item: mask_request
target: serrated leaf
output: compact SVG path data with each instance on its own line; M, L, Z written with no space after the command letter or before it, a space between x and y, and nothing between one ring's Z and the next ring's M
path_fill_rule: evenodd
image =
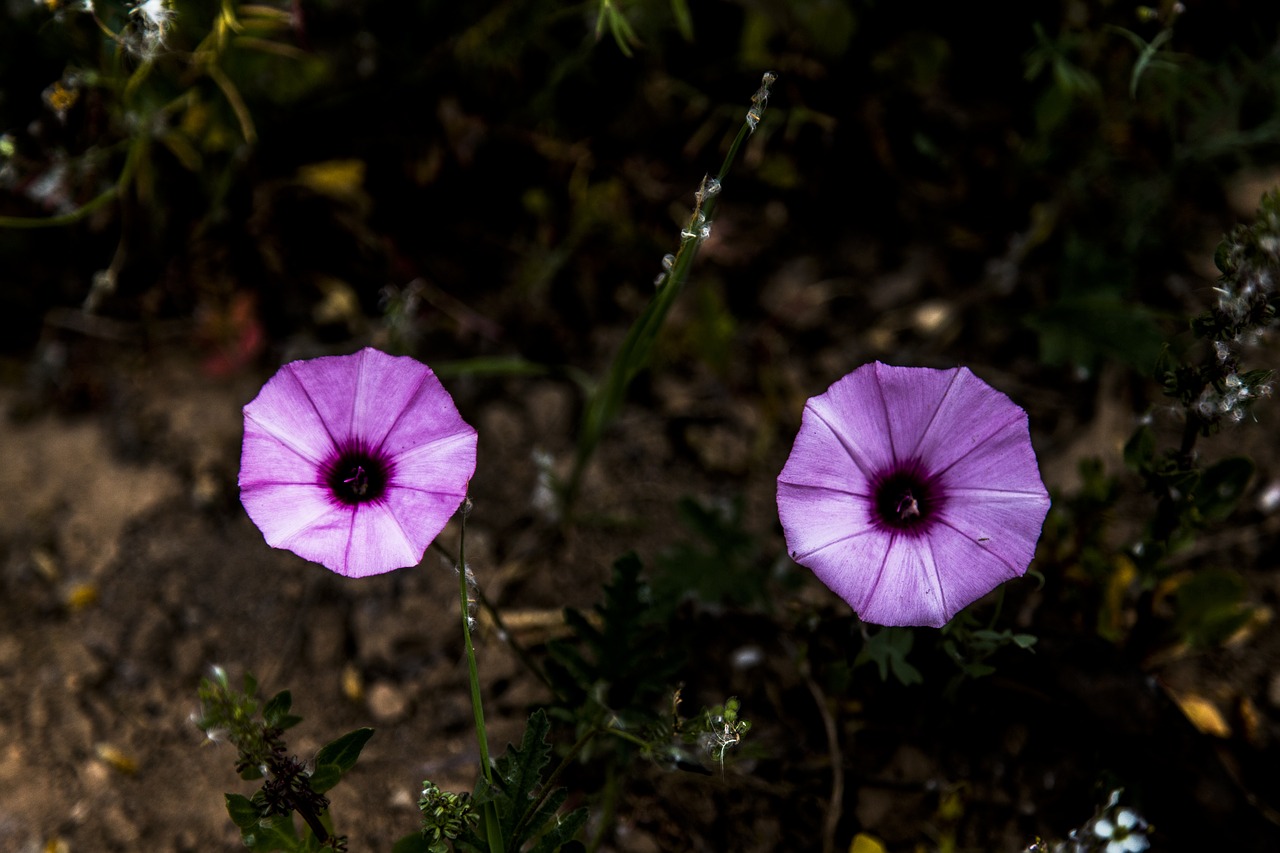
M586 808L580 808L561 818L541 837L530 853L553 853L571 845L578 846L571 840L586 823L589 813Z
M229 793L224 795L228 813L234 824L242 830L256 826L261 816L259 810L249 798L239 794Z
M546 739L550 726L547 716L541 709L530 715L519 748L509 744L505 753L496 760L492 785L480 778L472 801L480 809L492 803L497 813L500 832L508 850L522 850L532 840L550 837L554 845L545 847L540 844L533 849L541 851L555 850L582 826L576 813L562 818L555 814L567 795L560 788L539 799L543 783L542 772L550 760L551 749Z

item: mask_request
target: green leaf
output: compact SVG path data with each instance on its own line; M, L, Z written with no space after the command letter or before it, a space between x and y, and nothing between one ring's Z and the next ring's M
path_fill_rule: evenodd
M1246 586L1239 574L1231 570L1211 570L1197 572L1177 588L1175 627L1188 643L1197 648L1211 648L1221 644L1247 622L1253 612L1245 603Z
M1144 472L1149 468L1155 453L1155 441L1154 436L1150 428L1142 425L1133 435L1126 444L1124 448L1124 462L1132 470L1136 472Z
M224 795L229 816L235 825L242 830L256 826L261 816L259 810L249 798L239 794L228 793Z
M1195 505L1206 520L1216 522L1224 520L1233 512L1240 498L1243 494L1254 471L1254 465L1247 457L1229 457L1218 462L1206 470L1201 477L1195 496Z
M495 763L495 774L491 785L482 778L477 782L474 803L480 809L491 803L497 812L500 831L507 850L523 850L530 841L540 839L534 850L546 853L559 849L581 828L586 818L585 810L579 810L564 817L558 816L557 811L567 797L563 789L543 793L542 772L550 760L551 749L546 739L550 726L546 713L539 709L530 716L519 748L509 745L506 751ZM479 839L467 839L472 843Z
M692 17L686 0L671 0L671 8L678 30L685 41L692 42L694 38L694 33Z
M321 748L316 757L314 770L309 780L312 789L318 793L323 793L334 787L355 764L364 745L374 733L373 728L362 728L342 736Z
M562 818L558 818L555 823L538 841L530 853L552 853L563 848L569 848L584 849L579 845L571 840L585 824L589 815L588 809L584 807L576 810Z
M291 706L291 692L287 690L282 690L268 701L263 709L262 714L265 721L269 726L280 727L278 721L286 716Z
M374 729L365 726L340 737L321 748L316 756L316 765L332 764L337 766L341 773L346 773L354 766L364 746L374 734Z
M903 686L923 683L923 678L917 669L906 661L906 656L910 651L914 641L914 631L909 628L886 627L874 634L868 636L861 651L855 660L854 666L870 661L875 663L882 681L887 681L890 671Z

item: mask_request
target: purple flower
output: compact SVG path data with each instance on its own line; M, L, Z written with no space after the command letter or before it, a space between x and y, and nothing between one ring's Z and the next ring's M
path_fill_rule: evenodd
M778 509L790 554L846 601L864 621L884 625L943 626L963 608L1005 581L1023 574L1031 560L1050 501L1040 478L1024 410L964 368L942 370L888 366L877 362L858 368L806 403L798 436L778 482Z
M463 420L448 393L427 365L367 348L352 355L297 361L284 365L244 409L245 427L239 482L242 503L271 546L289 550L345 576L362 577L415 565L464 499L476 462L477 432Z

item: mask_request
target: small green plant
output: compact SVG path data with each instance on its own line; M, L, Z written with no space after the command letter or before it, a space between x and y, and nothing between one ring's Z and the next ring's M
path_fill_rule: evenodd
M323 746L309 764L290 754L283 734L303 719L290 712L292 700L289 690L281 691L263 703L258 694L258 681L246 673L241 689L232 688L227 672L218 667L202 682L199 691L201 711L196 723L212 741L225 739L237 748L236 770L244 780L263 779L263 785L250 797L232 793L226 795L226 807L247 848L262 851L346 851L346 837L334 833L329 811L329 799L325 796L354 766L373 729L359 728ZM306 828L299 832L294 816L301 819Z

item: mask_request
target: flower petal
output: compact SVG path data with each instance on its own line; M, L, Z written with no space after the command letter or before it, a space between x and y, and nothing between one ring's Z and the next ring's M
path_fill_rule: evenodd
M779 481L777 499L779 514L791 558L811 568L810 556L841 542L870 534L885 536L871 520L872 509L869 500L822 487L795 484Z
M324 489L270 485L242 493L242 499L251 517L263 532L268 544L292 551L300 557L319 563L339 574L350 577L362 577L416 565L421 559L429 539L417 549L387 507L376 503L348 505L332 502Z
M986 547L997 542L994 538L989 542L982 542L943 523L930 530L927 539L937 562L944 604L942 621L934 625L939 628L966 607L989 593L1001 584L1023 574L1034 551L1034 539L1024 558L1011 560L1006 554L1013 549L1006 547L1004 554L996 547Z
M778 497L779 512L792 558L812 570L817 577L852 607L864 621L885 625L943 625L947 619L937 565L928 549L927 540L880 529L870 523L850 523L851 517L870 512L867 507L853 502L846 494L780 483Z
M954 389L964 385L964 374L973 375L961 367L944 370L925 368L901 368L876 362L858 369L855 373L865 372L873 378L875 393L861 403L880 412L881 441L888 444L893 459L900 462L915 459L928 459L931 467L935 460L929 453L935 448L922 445L936 423L943 422L949 435L951 425L941 418L941 411Z
M336 445L334 436L304 384L300 380L295 367L302 363L295 362L281 368L263 387L255 399L244 407L246 435L252 432L270 437L303 458L318 464L330 455ZM252 477L260 472L252 469L248 472Z
M319 485L321 479L318 474L319 461L303 454L307 451L268 432L256 421L246 415L239 479L240 489L265 484Z
M467 485L475 470L476 460L477 433L467 425L467 431L454 433L394 456L395 464L394 489L409 489L457 497L459 504L467 489Z
M949 494L946 506L939 516L937 527L947 529L1006 567L1001 582L1024 574L1035 552L1036 546L1049 506L1048 494L1032 495L984 492L979 494L960 491ZM957 560L976 559L977 551L961 556L957 552ZM993 577L998 573L994 571L987 573ZM940 537L947 535L939 530Z
M423 365L426 372L413 397L408 400L401 416L388 426L388 430L380 440L382 451L397 459L397 465L403 457L413 451L448 442L454 439L467 439L469 444L470 462L466 475L468 479L474 473L476 430L463 420L452 399L434 374Z
M856 611L862 620L882 625L943 627L957 609L947 599L942 577L943 570L937 557L933 537L898 534L879 572L876 584L868 598Z
M946 371L880 367L887 371L895 371L892 381L884 379L896 392L893 421L903 423L898 442L913 440L913 444L900 458L928 459L927 470L933 474L950 468L962 459L977 458L987 470L987 479L999 478L1003 487L1005 473L987 445L996 436L1022 441L1034 473L1036 463L1030 447L1026 413L1005 395L985 383L965 367ZM928 420L913 416L922 407L919 401L911 402L909 386L918 383L918 397L927 398L932 411Z
M805 408L802 414L802 424L789 457L779 477L780 483L821 488L869 498L870 492L869 472L859 464L859 459L868 457L864 450L852 449L821 413L827 405L815 397Z
M870 480L875 472L883 469L894 461L891 444L886 440L887 423L884 407L880 405L881 391L872 365L866 365L837 381L823 394L812 398L807 402L798 439L807 432L818 430L821 423L836 439L839 447L853 464L859 469L866 480Z
M295 538L298 534L319 526L338 524L337 515L349 515L349 508L333 501L327 489L317 484L300 484L263 482L241 487L241 501L250 517L272 547L288 547L285 543ZM308 559L317 559L311 556L300 554Z

